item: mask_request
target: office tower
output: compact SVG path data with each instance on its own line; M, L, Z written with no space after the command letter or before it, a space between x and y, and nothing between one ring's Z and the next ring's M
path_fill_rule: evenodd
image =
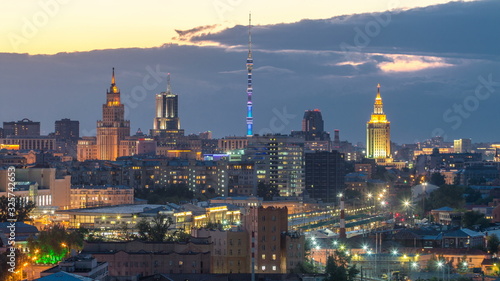
M457 153L470 153L472 149L472 146L471 139L457 139L459 140L454 140L454 152Z
M79 139L79 121L71 120L66 118L59 120L55 121L55 136L57 140L61 140L75 142Z
M2 134L6 137L9 136L40 136L40 122L35 122L30 120L26 118L25 118L21 120L16 122L17 121L7 122L3 122L3 127L4 133Z
M156 112L154 120L153 128L151 131L151 135L157 139L160 146L175 146L184 135L184 130L180 128L180 122L178 106L178 95L172 92L170 81L170 74L168 74L167 81L167 90L156 95Z
M305 153L305 189L311 198L321 199L325 202L336 202L338 193L343 192L344 188L345 164L344 155L335 150L331 152L325 151L316 151L313 153Z
M367 122L367 158L384 159L391 158L390 130L390 123L387 119L383 111L383 104L380 92L380 84L378 84L377 89L377 93L374 105L374 111L371 117L370 121Z
M246 65L247 69L247 109L246 124L247 137L253 136L253 114L252 110L253 110L252 96L253 92L252 83L252 77L253 61L251 45L251 15L249 15L248 38L248 53Z
M114 67L113 70L110 89L106 92L106 103L102 105L103 119L97 122L97 136L96 140L97 148L97 158L100 160L116 160L116 158L120 156L119 149L120 141L131 135L130 134L130 121L124 119L125 109L124 111L124 106L120 101L120 91L116 84L115 80Z
M321 112L318 108L313 110L306 110L302 121L302 130L303 132L307 132L315 134L322 133L324 130L324 123Z

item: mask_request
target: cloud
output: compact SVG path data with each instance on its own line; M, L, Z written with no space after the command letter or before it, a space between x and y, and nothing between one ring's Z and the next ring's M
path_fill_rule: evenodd
M443 58L428 56L401 55L385 55L386 57L391 58L391 61L382 62L378 64L379 68L384 72L409 72L420 71L431 68L435 68L450 67L454 65L446 62Z

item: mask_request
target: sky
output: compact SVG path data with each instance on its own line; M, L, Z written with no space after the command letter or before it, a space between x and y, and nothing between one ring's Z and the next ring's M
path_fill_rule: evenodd
M446 1L372 1L352 0L346 4L332 3L337 1L274 1L217 0L213 1L79 1L63 0L17 1L0 0L0 49L0 122L19 120L26 118L42 122L42 133L52 133L55 119L69 118L80 120L81 136L95 135L96 121L102 117L101 109L110 80L111 68L116 67L116 78L133 132L139 128L145 133L152 128L154 113L154 95L166 89L166 74L171 72L172 90L179 94L181 126L190 134L210 130L216 136L245 135L246 69L248 12L252 12L252 31L254 66L254 133L288 133L292 130L300 130L304 110L317 108L322 111L326 130L340 129L342 141L365 142L366 124L373 109L376 87L380 82L385 111L391 123L392 140L399 143L411 143L442 134L449 141L459 138L472 138L473 142L500 141L498 133L500 78L500 39L498 34L500 3L494 0L450 2Z

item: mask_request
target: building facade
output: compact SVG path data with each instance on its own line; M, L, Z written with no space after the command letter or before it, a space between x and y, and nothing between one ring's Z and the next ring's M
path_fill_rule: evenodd
M124 119L125 111L124 104L121 103L120 98L120 91L116 84L115 80L114 67L113 71L110 89L106 92L106 102L102 107L103 116L101 120L97 122L97 136L96 140L97 150L97 159L102 160L111 160L113 161L120 156L120 148L119 150L120 141L131 135L130 134L130 121Z
M3 135L6 136L40 136L40 122L35 122L26 118L25 118L21 120L16 122L17 121L7 122L3 122Z
M374 105L374 111L371 117L370 121L367 122L367 152L366 157L369 158L380 159L384 159L391 158L390 128L390 123L387 119L386 115L383 110L383 104L382 99L380 93L380 83L377 88L377 93Z
M156 95L156 111L154 120L153 124L153 128L151 131L151 136L158 136L163 138L167 137L178 137L184 135L184 130L181 130L180 126L180 122L178 106L178 95L173 93L171 89L170 78L170 73L167 79L167 88L166 92L162 92Z
M309 196L316 199L321 199L325 202L336 202L338 198L338 194L343 191L345 187L344 180L345 172L344 174L345 166L344 154L334 151L329 152L325 151L317 151L313 153L305 153L305 188Z
M245 151L244 160L254 162L254 167L257 179L257 182L261 182L272 185L278 189L281 196L287 197L290 196L299 196L303 193L304 187L304 164L303 166L304 144L303 139L293 137L286 135L266 135L264 136L253 136L249 141L248 147Z

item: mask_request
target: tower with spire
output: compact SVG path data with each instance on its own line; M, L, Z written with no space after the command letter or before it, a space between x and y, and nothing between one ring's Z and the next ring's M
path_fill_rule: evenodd
M247 137L253 136L253 114L252 110L253 110L252 96L253 92L252 83L252 77L253 61L252 52L251 29L251 14L249 14L248 37L248 55L246 64L247 70L247 108L246 125Z
M102 107L103 116L101 120L97 121L97 134L96 138L97 154L97 159L102 160L110 160L114 161L117 157L121 156L119 152L120 141L121 141L130 136L130 121L125 120L125 110L123 105L120 100L120 91L116 84L114 69L112 71L111 85L106 94L106 102Z
M390 122L388 121L386 116L383 110L383 104L380 92L380 83L377 86L377 94L375 99L373 115L372 113L371 118L367 123L367 148L366 157L376 159L387 159L391 158L390 126Z
M156 111L153 125L153 129L151 131L151 135L157 137L163 138L164 137L173 137L177 136L184 135L184 131L180 127L180 121L178 107L178 95L173 93L171 88L170 77L170 73L168 73L167 80L167 87L165 92L162 92L156 95Z

